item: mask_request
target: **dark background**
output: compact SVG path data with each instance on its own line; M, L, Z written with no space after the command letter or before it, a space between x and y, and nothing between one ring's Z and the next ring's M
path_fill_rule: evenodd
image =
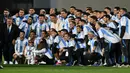
M24 8L25 9L25 13L27 13L29 8L34 7L33 3L34 4L33 2L35 1L31 0L1 0L0 5L0 14L4 12L2 11L6 8L8 8L13 16L17 11L18 13L19 8ZM37 14L39 14L39 10L42 8L35 8ZM43 6L43 10L44 9L47 11L48 14L50 8L45 8ZM50 2L49 1L51 0L46 0L45 4L46 3L48 6Z

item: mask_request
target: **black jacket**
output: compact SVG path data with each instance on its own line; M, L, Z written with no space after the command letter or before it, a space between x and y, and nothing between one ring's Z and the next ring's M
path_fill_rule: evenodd
M13 40L16 40L19 35L19 30L17 26L13 24L11 30L9 34L7 27L7 24L4 24L4 44L12 43Z
M4 30L3 25L4 24L0 23L0 47L3 45L4 41Z

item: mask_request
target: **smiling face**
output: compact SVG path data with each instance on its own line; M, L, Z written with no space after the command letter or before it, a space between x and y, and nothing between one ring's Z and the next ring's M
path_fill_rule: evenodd
M27 21L28 24L32 24L33 21L31 17L29 17Z
M63 11L61 11L61 15L64 19L65 18L67 17L67 13L66 13Z
M57 34L58 33L53 30L55 29L50 29L50 35L53 37L55 37Z
M40 16L39 17L39 22L42 23L44 22L45 18L46 17Z
M119 13L119 10L118 10L114 8L113 12L114 12L115 15Z
M66 40L66 41L70 39L70 36L67 34L64 35L64 40Z
M81 17L82 15L82 13L80 12L76 12L76 17Z
M55 14L55 9L53 8L51 8L49 13L51 14Z
M82 30L78 25L77 27L77 31L79 34Z
M30 35L30 39L34 39L36 36L34 32L31 32Z
M109 20L104 16L103 18L104 22L107 22Z
M73 22L70 22L70 28L73 28L75 25Z
M20 32L20 38L24 38L25 34L24 32Z
M75 10L74 8L70 8L70 13L73 14L74 14Z
M88 22L93 23L96 21L92 18L91 17L90 15L88 18Z
M125 14L125 11L121 9L120 10L120 14L121 16Z
M53 22L57 22L57 18L53 16L50 16L51 21Z

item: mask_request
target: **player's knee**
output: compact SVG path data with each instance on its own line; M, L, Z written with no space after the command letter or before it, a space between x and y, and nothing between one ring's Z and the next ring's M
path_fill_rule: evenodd
M15 59L19 56L15 53L13 55L14 60Z

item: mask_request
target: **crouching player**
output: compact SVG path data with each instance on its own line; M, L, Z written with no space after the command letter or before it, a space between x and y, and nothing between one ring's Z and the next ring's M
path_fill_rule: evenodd
M59 46L60 47L59 52L60 60L63 61L63 59L66 63L66 66L71 66L72 64L72 54L75 47L75 43L74 39L71 38L69 34L70 33L66 33L63 37L64 38L60 41Z
M25 53L24 52L26 47L28 43L28 41L25 37L25 32L23 31L20 32L20 37L18 38L17 39L15 43L15 53L13 55L15 63L16 64L24 64L25 60Z
M36 50L34 51L32 52L34 52L36 56L35 59L35 63L38 64L51 64L53 60L52 53L50 49L49 50L48 45L45 39L43 38L41 38L38 45Z
M90 65L99 66L101 63L101 57L102 59L101 53L101 49L100 44L96 36L95 36L93 31L89 31L91 32L88 32L88 39L89 37L88 46L89 44L90 48L88 48L88 51L85 55L88 61L89 64L90 62Z

